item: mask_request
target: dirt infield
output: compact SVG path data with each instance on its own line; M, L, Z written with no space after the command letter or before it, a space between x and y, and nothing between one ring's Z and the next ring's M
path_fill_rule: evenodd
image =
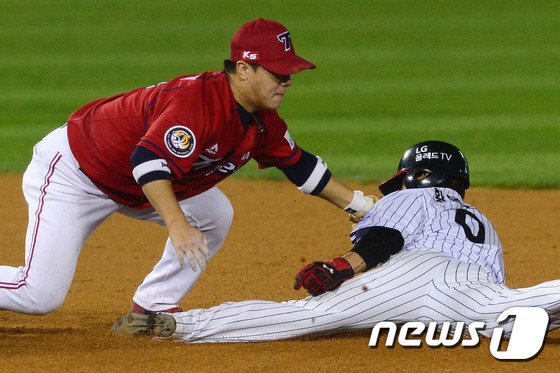
M489 340L483 340L477 348L368 348L369 332L346 334L325 338L246 344L191 345L143 338L116 338L111 335L110 326L116 318L127 311L135 288L159 258L166 236L165 229L153 224L138 222L119 216L113 216L96 231L83 249L72 287L63 306L57 312L44 316L21 315L0 311L0 371L161 372L190 371L456 371L554 371L560 362L560 331L549 332L543 352L531 362L499 362L489 353ZM235 209L234 223L226 242L193 291L182 303L183 308L212 306L227 301L250 299L284 300L302 297L305 293L292 290L293 277L305 261L317 259L329 259L349 248L349 225L344 214L320 199L305 196L287 182L229 180L219 186L230 198ZM500 234L505 250L505 258L509 287L523 287L560 277L560 191L502 190L472 188L465 199L487 214ZM0 203L1 227L0 264L22 265L24 257L23 243L27 217L26 207L21 191L21 175L2 175L0 179L0 187L3 197ZM356 185L367 191L375 191L373 185Z

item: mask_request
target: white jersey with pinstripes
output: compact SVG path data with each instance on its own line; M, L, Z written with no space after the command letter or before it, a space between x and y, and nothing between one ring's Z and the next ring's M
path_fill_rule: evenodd
M446 254L463 262L476 263L494 276L494 280L499 283L505 283L505 275L501 242L493 226L483 214L475 208L466 204L454 190L446 188L427 188L423 189L409 189L390 194L379 201L374 207L355 227L351 235L352 242L356 243L369 226L382 226L395 229L401 232L404 240L404 251L430 250Z
M486 217L473 207L466 204L456 191L445 188L399 190L382 198L350 234L355 243L369 226L383 226L400 230L404 239L403 249L378 266L351 278L336 289L317 296L283 302L256 300L229 302L207 309L193 309L172 315L177 323L173 338L192 343L211 342L240 342L274 340L302 336L326 334L349 330L371 329L377 322L390 321L400 324L411 321L465 323L483 321L485 326L478 332L489 337L497 325L497 318L503 311L512 307L542 307L550 316L549 330L560 327L560 280L553 280L526 288L510 289L505 284L502 248L496 232ZM506 336L511 332L512 320L503 327Z

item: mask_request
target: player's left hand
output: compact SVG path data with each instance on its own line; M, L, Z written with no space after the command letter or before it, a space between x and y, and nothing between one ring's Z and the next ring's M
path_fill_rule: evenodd
M298 290L302 287L306 289L311 295L316 296L335 289L345 281L353 277L354 275L354 270L347 260L340 258L336 258L326 262L317 261L307 265L299 271L295 278L294 289Z
M362 209L353 214L349 214L349 220L354 223L358 223L373 207L375 203L377 203L381 198L380 196L374 195L367 195L369 196L364 196L365 201L365 205L362 208Z
M193 227L185 221L185 224L182 225L182 229L176 229L170 228L169 231L170 238L179 261L181 267L185 266L185 257L195 273L199 268L202 272L205 268L207 263L210 259L210 254L205 236L197 229Z

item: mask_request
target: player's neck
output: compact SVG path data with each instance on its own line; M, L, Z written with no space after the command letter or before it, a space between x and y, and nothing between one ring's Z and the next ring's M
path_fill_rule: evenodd
M230 84L230 88L237 103L243 107L248 113L253 113L257 110L254 104L253 104L247 99L248 95L245 88L242 83L243 82L238 81L237 77L234 75L228 75L228 79Z

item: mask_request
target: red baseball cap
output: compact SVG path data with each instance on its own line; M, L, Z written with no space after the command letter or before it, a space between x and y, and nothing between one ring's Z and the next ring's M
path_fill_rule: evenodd
M255 63L276 74L283 75L292 75L306 69L313 69L317 67L308 61L296 55L294 47L291 41L290 32L281 24L271 20L260 18L259 19L249 22L240 27L234 35L230 43L231 51L230 60L235 61L244 61L248 63Z

